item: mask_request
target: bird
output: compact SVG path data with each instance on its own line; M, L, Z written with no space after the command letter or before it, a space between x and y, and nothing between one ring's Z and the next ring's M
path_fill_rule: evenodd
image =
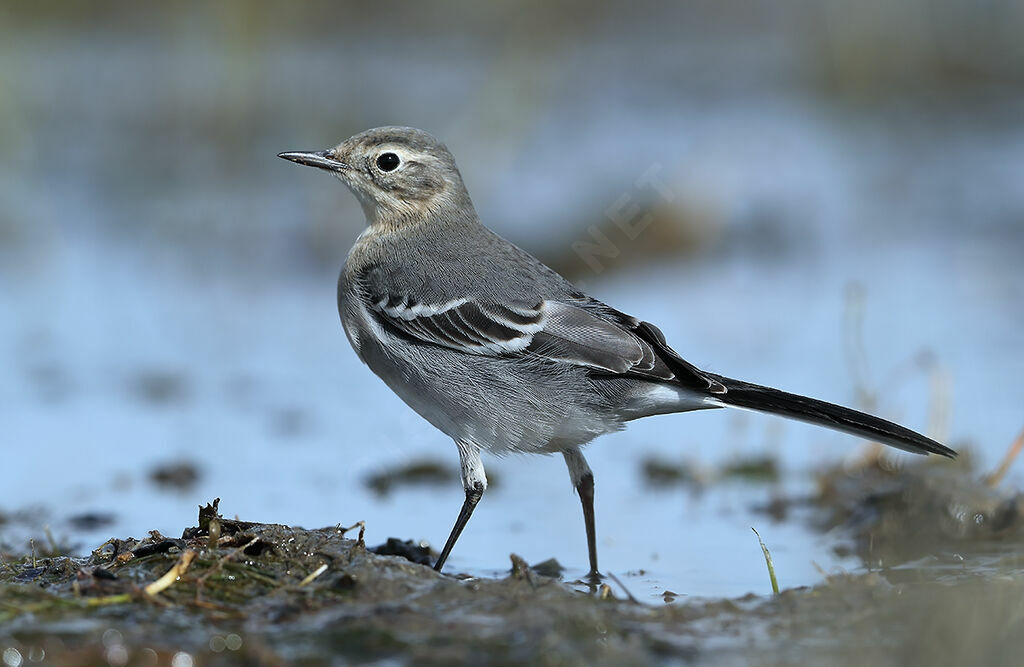
M596 437L623 429L627 422L648 416L707 409L740 408L807 422L916 453L956 457L956 451L898 424L849 408L704 371L678 355L655 325L627 314L588 295L539 260L482 225L451 151L426 131L389 125L364 131L327 150L282 152L277 157L328 172L346 185L360 202L367 224L350 251L339 276L336 299L343 328L357 356L412 409L456 442L465 500L433 569L440 572L488 486L481 452L562 454L582 505L588 550L589 577L599 579L594 510L594 477L581 448Z

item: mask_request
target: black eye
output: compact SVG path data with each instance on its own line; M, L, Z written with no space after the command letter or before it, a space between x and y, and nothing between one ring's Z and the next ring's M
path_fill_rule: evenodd
M387 152L377 156L376 164L379 169L385 172L389 172L394 170L400 165L400 157L396 154L391 152Z

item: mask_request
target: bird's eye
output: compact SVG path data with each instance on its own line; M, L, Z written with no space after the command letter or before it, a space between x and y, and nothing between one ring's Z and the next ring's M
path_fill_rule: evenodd
M394 171L399 165L401 160L398 155L392 152L387 152L377 156L376 165L381 171L388 172Z

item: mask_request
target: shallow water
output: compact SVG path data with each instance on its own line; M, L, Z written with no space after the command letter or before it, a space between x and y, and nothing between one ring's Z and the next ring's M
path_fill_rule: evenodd
M443 543L463 497L460 486L399 489L383 500L365 489L364 477L416 458L456 461L452 444L404 406L351 354L334 310L334 275L362 221L357 204L336 182L273 157L280 150L323 147L370 125L400 122L426 126L452 146L486 223L547 259L562 261L598 298L658 324L684 357L711 370L847 404L864 404L857 387L875 396L875 411L995 461L1021 426L1019 333L1024 323L1024 141L1013 91L853 100L831 97L786 75L786 50L735 51L711 38L674 46L636 36L634 57L650 57L643 69L587 35L546 56L544 69L511 55L506 78L535 93L517 106L487 81L493 62L464 56L489 48L474 40L420 53L414 45L338 72L334 64L377 43L361 34L331 42L225 42L202 20L184 18L168 27L96 28L85 33L61 24L5 32L0 127L13 140L0 162L5 207L0 218L0 353L9 363L0 378L4 512L40 507L27 530L17 521L1 527L0 538L20 544L42 524L84 546L110 535L179 530L200 503L218 496L227 515L313 527L366 520L370 544L395 536ZM666 589L690 595L728 596L769 589L754 525L771 549L784 587L819 581L821 571L860 566L833 553L835 539L750 511L781 490L768 484L713 483L699 493L645 489L641 462L651 454L710 470L738 456L767 453L780 459L787 494L810 486L809 469L859 451L855 439L769 418L717 411L648 419L594 443L586 452L597 477L597 515L601 568L619 574L638 597L653 600ZM534 563L553 556L578 575L586 565L580 509L559 458L485 460L496 479L450 561L452 569L486 574L506 568L510 551ZM624 195L698 226L697 240L651 261L649 236L615 237L625 268L590 269L571 251ZM161 490L146 480L155 464L195 461L201 479L185 492ZM65 523L83 512L113 512L115 522L88 534ZM735 56L715 78L686 58L706 59L725 49ZM478 100L455 116L436 94L439 84L451 98ZM671 197L636 183L653 165ZM402 68L412 50L423 68Z
M172 534L201 502L220 496L224 512L265 521L314 526L366 520L370 544L392 536L442 542L463 498L458 482L436 488L399 488L382 500L366 489L365 476L419 457L455 463L453 445L404 406L351 354L336 319L330 282L297 280L256 290L233 278L200 279L154 262L145 272L130 255L84 243L62 247L33 278L30 298L5 306L18 317L4 318L3 340L15 363L3 382L7 503L10 508L43 505L55 534L87 543L109 535L141 533L154 527ZM598 535L602 568L623 576L635 595L654 599L667 589L691 595L733 595L767 590L767 576L751 526L757 526L774 553L779 579L789 586L818 581L820 569L857 568L857 561L835 557L829 537L813 534L797 520L777 523L750 510L781 492L798 493L811 484L802 470L857 451L856 440L768 418L718 411L653 418L595 442L587 451L597 478ZM569 568L568 577L582 575L586 560L580 510L559 457L515 457L484 462L496 478L453 556L450 568L483 574L505 570L512 551L535 563L553 556ZM789 332L803 309L782 299L772 308L739 289L728 297L751 320L759 315L776 326L759 328L756 343L707 317L689 328L692 348L701 347L714 370L758 369L753 379L779 378L778 384L840 400L827 385L849 386L833 332L823 321ZM782 486L719 482L699 491L646 489L640 462L651 455L708 468L760 451L779 457L785 469ZM911 371L903 389L885 402L910 424L926 424L928 387L924 373ZM197 463L199 482L182 493L158 489L145 478L152 466L178 460ZM647 288L633 310L661 323L672 340L687 330L680 313L647 314L668 299ZM692 313L717 310L706 286L689 276L672 295ZM667 267L655 279L641 275L605 290L611 302L622 305L636 288L678 280ZM63 522L83 512L114 512L115 522L93 534L80 534ZM930 344L955 349L956 338L948 335ZM1003 443L994 437L983 455L999 454ZM893 316L889 330L915 329ZM955 380L980 368L947 371ZM972 400L958 395L957 416ZM944 315L918 311L917 322ZM822 358L809 369L800 358ZM989 401L990 414L1000 414L998 402Z

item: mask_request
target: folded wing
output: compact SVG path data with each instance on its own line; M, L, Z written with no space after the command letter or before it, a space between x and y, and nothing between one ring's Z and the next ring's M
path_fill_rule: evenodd
M489 355L528 355L587 368L598 373L635 376L656 381L679 381L714 393L717 383L681 358L668 347L660 331L654 326L623 314L593 300L571 302L556 300L544 300L534 304L484 302L469 297L436 304L420 303L406 296L389 295L373 300L371 309L386 328L421 342L445 347L468 354Z

